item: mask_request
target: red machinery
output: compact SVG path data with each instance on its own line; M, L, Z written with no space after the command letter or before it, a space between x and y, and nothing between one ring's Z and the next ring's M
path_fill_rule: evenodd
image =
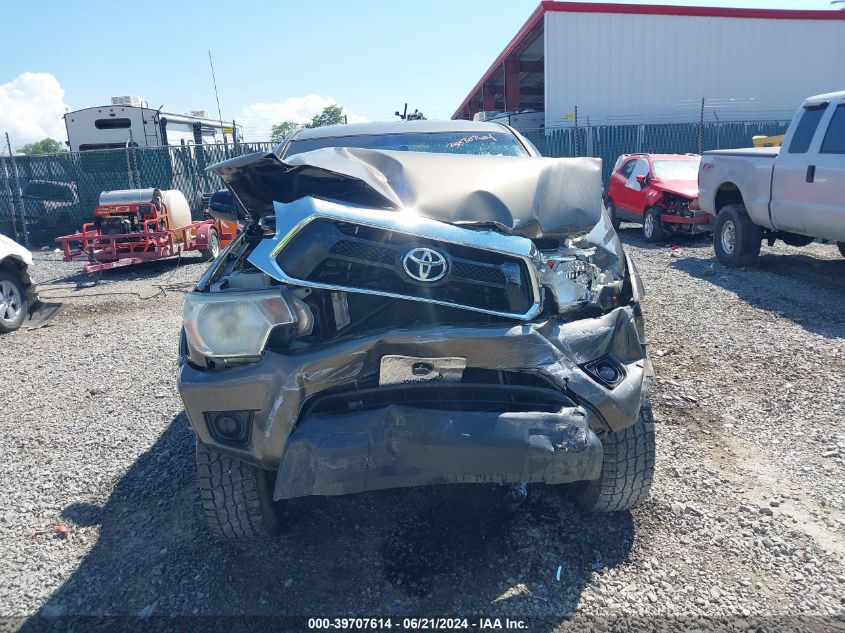
M62 246L65 261L87 261L83 271L89 274L103 270L177 255L184 252L199 250L205 260L212 260L235 236L238 224L209 218L192 222L188 204L181 192L175 190L139 189L107 192L101 193L100 204L94 209L94 222L84 223L80 232L56 238Z

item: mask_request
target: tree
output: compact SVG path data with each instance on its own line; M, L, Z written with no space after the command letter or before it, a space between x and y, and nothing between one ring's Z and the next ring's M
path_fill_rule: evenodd
M313 128L337 124L344 123L345 121L345 116L343 113L343 108L336 104L332 104L323 108L322 112L312 118L311 122L306 125L306 127Z
M346 123L346 117L343 112L343 108L336 104L332 104L323 108L322 112L312 117L311 121L305 124L304 127L309 128L313 128L343 123ZM280 143L293 131L302 125L291 121L285 121L272 126L271 131L271 142L276 143Z
M299 127L299 124L291 121L285 121L272 126L271 131L271 141L274 143L280 143L294 130Z
M42 140L34 143L28 144L18 150L23 154L27 155L46 154L57 153L63 151L65 149L61 143L51 138L46 138Z

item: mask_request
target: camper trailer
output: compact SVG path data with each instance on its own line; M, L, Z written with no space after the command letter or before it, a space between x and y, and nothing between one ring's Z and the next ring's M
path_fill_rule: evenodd
M91 107L71 112L64 115L68 138L68 144L71 151L82 151L134 147L154 147L239 142L242 137L242 129L233 121L229 122L212 119L206 111L195 111L188 113L174 113L148 107L147 101L135 96L111 98L111 105Z

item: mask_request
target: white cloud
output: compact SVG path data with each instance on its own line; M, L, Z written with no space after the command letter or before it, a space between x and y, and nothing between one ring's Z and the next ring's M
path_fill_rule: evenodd
M312 119L314 115L318 114L327 106L336 104L337 100L330 97L323 97L313 94L300 97L290 97L281 102L255 103L244 108L238 120L244 127L245 140L261 141L270 139L272 125L287 121L304 124ZM370 120L363 116L354 114L344 110L349 123L366 122Z
M0 133L8 131L14 148L49 137L63 142L67 139L63 116L66 111L65 92L56 77L49 73L24 72L11 81L0 85Z

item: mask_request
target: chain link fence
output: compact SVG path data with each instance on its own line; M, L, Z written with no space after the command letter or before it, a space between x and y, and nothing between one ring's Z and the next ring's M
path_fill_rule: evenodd
M197 219L201 195L222 188L222 180L205 168L219 161L256 151L272 151L273 144L268 142L219 145L191 145L154 148L128 148L32 156L0 156L0 232L31 248L52 244L55 237L72 233L91 220L101 192L109 190L158 187L164 189L178 189L186 196Z
M153 148L132 148L34 156L0 156L0 233L32 247L52 244L55 237L75 232L85 222L90 221L101 192L107 190L156 187L181 190L197 214L201 195L222 188L222 182L205 168L219 161L255 151L271 151L273 144L268 142L197 146L193 145ZM786 131L789 121L716 122L572 127L526 134L544 156L561 157L585 156L600 157L603 161L603 178L606 183L616 159L622 154L639 152L660 153L697 153L711 149L749 147L754 135L778 135Z

